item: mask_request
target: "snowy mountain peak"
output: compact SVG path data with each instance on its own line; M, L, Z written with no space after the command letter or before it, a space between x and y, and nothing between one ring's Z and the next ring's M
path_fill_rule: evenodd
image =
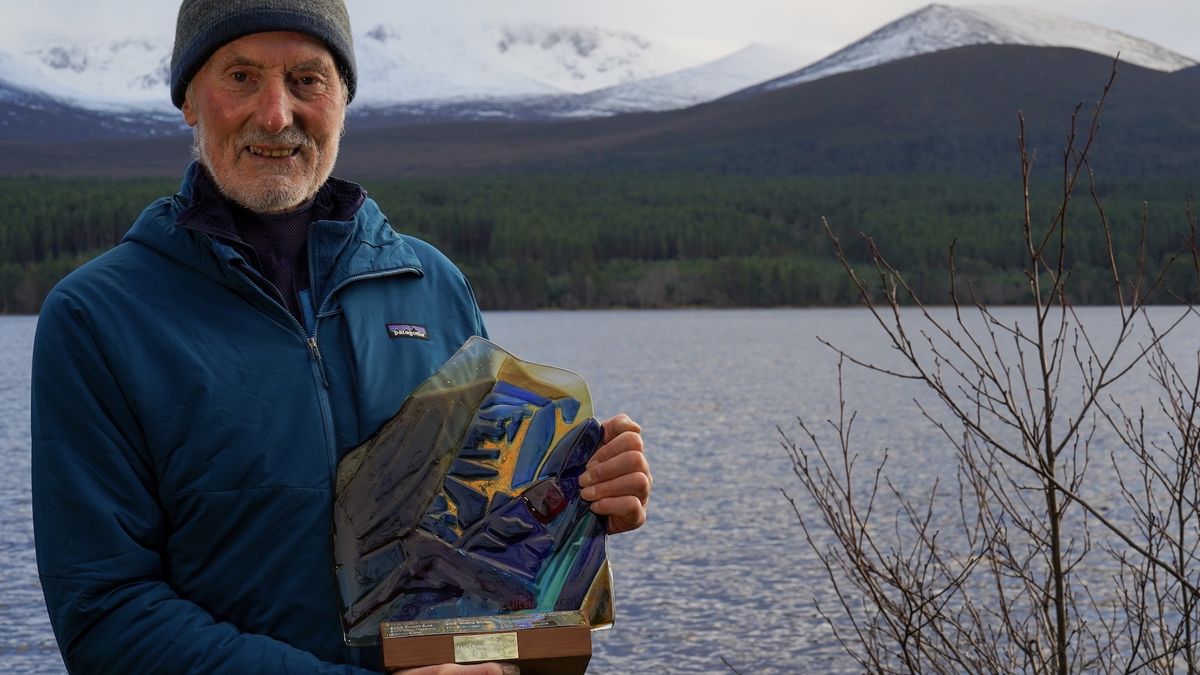
M764 85L764 89L778 89L840 73L864 69L899 59L959 47L986 44L1001 44L1075 48L1110 56L1119 54L1123 62L1170 73L1197 63L1193 60L1149 42L1111 29L1032 8L1004 6L953 6L931 4L886 25L849 46L814 64Z
M682 108L738 92L748 95L949 48L985 44L1073 47L1111 56L1119 52L1124 62L1169 72L1197 64L1191 59L1123 33L1035 9L994 6L959 7L934 4L908 14L817 63L801 68L809 60L800 45L751 45L734 52L731 46L589 26L524 23L489 24L448 21L438 24L377 24L355 35L359 90L351 112L367 115L437 115L536 118L567 116L593 117L626 112ZM32 96L50 99L56 104L124 115L152 113L164 119L180 119L169 101L168 86L171 47L169 35L154 39L126 39L75 45L51 45L15 53L0 50L0 97Z
M689 44L622 31L585 26L509 25L440 25L400 28L382 23L356 35L356 58L360 71L359 105L375 107L429 100L458 100L575 94L660 75L704 62L711 56ZM122 40L69 45L50 45L17 53L0 53L0 80L8 85L94 110L172 110L167 94L171 48L169 40Z
M48 46L17 53L0 53L0 80L12 87L74 103L93 110L169 110L171 106L166 96L169 76L170 44L165 41L126 39L113 41Z
M788 45L753 44L717 60L664 75L617 85L573 97L570 105L559 114L566 116L591 117L639 111L662 111L682 108L710 101L743 89L747 83L759 83L792 71L805 62L802 49Z
M669 45L632 32L578 26L560 27L531 24L499 27L499 38L495 44L499 56L507 62L528 64L523 69L533 77L549 86L571 93L577 93L660 75L696 63L685 58Z
M117 83L118 91L130 91L130 98L140 102L148 98L160 96L169 79L169 44L159 41L127 39L115 41L65 46L52 46L28 52L27 56L44 66L45 70L59 85L76 90L88 98L105 98L111 95L112 82L95 76L99 73L123 74L122 82Z
M438 100L507 99L580 93L658 75L702 62L706 58L676 44L628 32L581 26L551 26L535 24L439 27L401 30L387 25L374 26L356 41L356 56L360 71L359 105L371 108Z
M653 42L646 38L637 34L625 31L607 31L592 27L551 27L534 24L519 26L509 26L501 29L502 36L496 47L502 54L513 48L534 47L549 51L573 51L575 56L587 59L607 42L617 41L621 46L644 52L653 47Z

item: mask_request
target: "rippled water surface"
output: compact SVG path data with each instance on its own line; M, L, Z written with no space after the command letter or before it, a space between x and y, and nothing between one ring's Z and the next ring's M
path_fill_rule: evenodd
M65 671L48 622L36 571L31 515L29 413L30 361L36 319L31 317L0 317L0 561L4 562L0 570L0 672L58 673Z
M642 531L610 539L610 555L616 577L617 627L596 637L593 673L730 673L722 658L743 673L857 672L838 646L815 603L832 608L834 602L822 569L806 544L782 489L799 494L776 425L794 433L796 415L818 422L837 414L837 358L815 338L818 334L858 353L886 360L889 351L865 311L849 310L777 310L493 313L485 316L493 339L521 358L571 368L587 378L599 416L626 411L643 424L655 480L650 522ZM28 394L33 318L0 318L0 557L8 563L0 574L0 668L6 672L62 672L37 583L30 524ZM859 442L866 451L889 447L901 487L927 485L951 464L943 443L913 411L911 398L922 393L904 382L848 370L847 397L859 412ZM1106 309L1085 310L1103 330ZM1193 336L1179 343L1194 356Z

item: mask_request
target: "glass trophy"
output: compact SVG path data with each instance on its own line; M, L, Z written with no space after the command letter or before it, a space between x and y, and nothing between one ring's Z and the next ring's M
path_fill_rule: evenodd
M519 663L523 674L584 672L591 653L591 631L613 625L612 581L605 550L605 524L581 498L578 479L602 440L602 430L594 418L587 386L580 376L565 370L521 361L486 339L472 337L441 369L419 386L374 436L347 454L338 465L334 511L334 557L345 639L349 646L381 645L387 671L432 664L507 661Z

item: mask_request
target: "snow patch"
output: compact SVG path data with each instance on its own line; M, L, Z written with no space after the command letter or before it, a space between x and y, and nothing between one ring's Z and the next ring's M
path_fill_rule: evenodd
M683 108L713 100L743 89L749 85L765 81L793 71L803 62L803 50L791 46L755 44L712 62L660 76L611 87L575 97L569 110L558 114L575 117L604 115L640 111L662 111Z

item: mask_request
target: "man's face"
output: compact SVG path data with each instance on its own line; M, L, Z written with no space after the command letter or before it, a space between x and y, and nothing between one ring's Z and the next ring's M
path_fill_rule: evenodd
M213 54L190 83L182 109L186 122L195 129L195 154L209 171L223 194L251 211L262 213L286 211L311 199L332 173L345 120L346 94L332 55L320 40L288 31L251 34L226 44Z

